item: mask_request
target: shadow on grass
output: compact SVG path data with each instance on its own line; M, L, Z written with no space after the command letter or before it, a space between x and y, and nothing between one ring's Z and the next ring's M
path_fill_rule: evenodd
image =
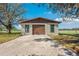
M79 34L65 34L59 33L59 35L66 35L71 36L78 37L78 39L74 40L63 40L64 43L79 43L79 38Z
M79 43L79 39L77 40L63 40L64 43L77 43L75 44Z
M72 36L79 37L79 34L65 34L59 33L59 35L67 35Z

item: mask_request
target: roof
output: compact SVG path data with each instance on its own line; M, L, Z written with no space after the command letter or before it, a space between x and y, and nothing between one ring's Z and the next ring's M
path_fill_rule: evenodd
M44 18L38 17L40 18L36 18L29 20L22 21L19 23L61 23L59 21L49 20L51 19Z

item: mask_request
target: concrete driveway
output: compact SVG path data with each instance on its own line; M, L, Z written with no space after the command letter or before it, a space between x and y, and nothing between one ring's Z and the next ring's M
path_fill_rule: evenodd
M60 53L63 53L63 51L58 49L59 48L52 47L50 46L50 42L48 41L44 41L38 42L33 39L44 38L51 38L49 36L45 35L29 35L27 36L22 36L18 38L17 38L14 40L1 44L0 45L0 55L5 56L25 56L30 55L28 56L33 55L46 56L52 56L50 55L55 56L56 56L60 54ZM61 55L62 55L63 54L61 54Z

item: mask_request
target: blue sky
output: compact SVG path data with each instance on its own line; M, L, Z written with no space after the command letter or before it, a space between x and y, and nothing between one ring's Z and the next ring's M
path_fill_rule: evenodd
M31 4L27 3L29 4L25 4L21 5L24 7L22 8L25 8L27 12L23 14L23 18L27 19L26 20L39 17L47 18L53 20L58 19L56 18L61 18L59 13L57 12L58 13L53 13L45 7L39 7L33 4ZM59 28L62 28L60 29L65 28L79 28L79 22L71 22L65 23L67 22L61 22L63 23L59 24ZM54 10L53 12L55 12ZM60 21L59 19L58 21Z
M24 15L23 17L29 19L40 17L49 18L50 19L54 19L58 17L59 17L57 12L57 14L52 14L52 12L45 7L38 7L37 5L31 4L23 4L23 6L27 11ZM50 15L50 16L49 17L49 15Z

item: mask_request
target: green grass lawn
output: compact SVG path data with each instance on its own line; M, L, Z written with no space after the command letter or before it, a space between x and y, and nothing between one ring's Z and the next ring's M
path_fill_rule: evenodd
M62 34L73 34L71 35L75 34L79 34L79 30L59 30L59 33Z
M0 35L0 44L14 39L22 35L21 34L20 32L13 32L10 34L3 32L1 32Z

